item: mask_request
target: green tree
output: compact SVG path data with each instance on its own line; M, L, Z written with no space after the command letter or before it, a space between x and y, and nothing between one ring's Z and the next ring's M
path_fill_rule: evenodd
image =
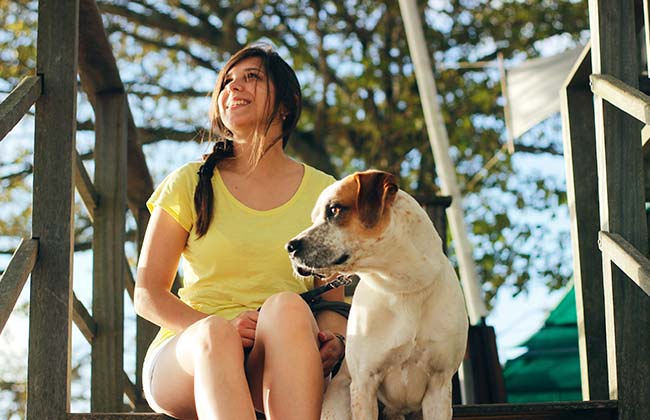
M99 0L99 4L144 145L167 139L182 142L199 140L207 123L208 98L219 68L231 53L250 42L262 40L273 42L299 73L305 96L305 108L297 134L291 143L292 153L311 164L338 175L371 166L401 174L403 187L414 194L436 190L436 176L400 12L396 1L353 0L342 2L319 0L256 1L194 0ZM565 203L564 186L540 175L521 176L513 171L512 157L503 152L503 123L498 72L488 69L453 69L457 63L494 60L498 52L513 60L540 55L539 41L556 37L571 45L583 37L588 24L585 0L432 0L420 3L428 46L436 64L435 75L451 145L451 151L463 195L479 270L488 303L504 283L524 291L529 278L541 279L554 289L566 283L569 275L567 232L555 232L549 225L521 215L523 211L544 212L546 219L557 217L558 206ZM32 0L0 0L0 47L1 85L7 90L34 67L36 2ZM561 155L560 131L551 124L517 144L517 154ZM16 158L1 163L2 201L9 200L13 190L23 188L31 168ZM26 207L0 219L1 235L16 237L30 212ZM93 126L87 104L80 106L80 130ZM555 244L550 253L540 243ZM77 231L87 232L82 219Z

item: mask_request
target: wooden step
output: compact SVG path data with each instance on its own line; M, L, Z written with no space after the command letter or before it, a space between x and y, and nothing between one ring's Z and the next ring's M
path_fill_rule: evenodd
M617 420L617 401L581 401L575 402L530 403L512 404L494 404L474 405L454 406L454 419L471 420Z
M454 406L454 414L453 419L464 420L617 420L617 401L583 401L577 402L530 403L520 404L494 404ZM67 420L170 420L171 418L162 414L142 413L70 413Z

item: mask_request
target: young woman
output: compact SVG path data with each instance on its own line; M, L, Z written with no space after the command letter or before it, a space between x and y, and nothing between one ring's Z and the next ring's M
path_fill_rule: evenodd
M334 311L322 311L315 316L299 294L319 284L294 276L284 245L292 237L310 225L310 212L321 190L334 181L332 177L290 158L283 150L297 123L301 109L300 87L294 71L269 46L257 44L245 48L233 55L219 74L210 109L211 131L217 138L213 151L204 161L186 164L169 175L156 190L148 202L152 214L146 233L138 266L135 300L136 313L162 327L146 355L143 372L145 396L154 410L181 419L255 419L255 410L266 413L267 419L319 419L325 379L344 354L345 318ZM170 290L182 255L183 285L176 297ZM343 290L336 289L325 294L326 300L343 300Z

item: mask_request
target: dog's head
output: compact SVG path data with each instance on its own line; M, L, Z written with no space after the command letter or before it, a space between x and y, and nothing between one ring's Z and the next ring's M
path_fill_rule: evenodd
M312 213L312 226L299 234L286 244L295 272L303 276L315 273L328 274L335 272L352 272L362 267L364 259L374 256L378 246L391 221L391 209L399 189L394 176L390 173L373 170L355 173L331 185L322 192Z

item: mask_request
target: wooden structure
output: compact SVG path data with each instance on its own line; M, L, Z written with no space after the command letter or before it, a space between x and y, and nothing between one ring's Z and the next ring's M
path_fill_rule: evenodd
M148 323L139 320L135 385L123 371L123 288L132 295L134 282L124 256L124 210L127 204L141 228L146 225L148 215L144 203L153 189L117 69L94 0L40 0L39 5L37 75L26 77L0 106L0 140L5 136L35 102L36 108L32 237L22 241L0 281L0 329L4 326L27 279L31 275L27 419L34 420L166 419L164 415L132 412L147 409L140 396L142 359L153 330ZM635 35L643 24L641 0L589 0L593 38L591 51L586 51L566 87L564 110L570 202L576 253L576 283L579 294L585 395L589 401L570 403L456 406L454 419L559 419L636 420L650 417L650 358L650 330L646 328L650 320L650 269L647 226L643 207L649 186L643 183L643 152L650 136L650 97L634 89L639 84ZM73 227L73 197L75 185L95 224L93 317L72 292ZM91 413L70 413L71 328L73 320L92 345ZM75 148L77 73L96 114L95 182L91 184ZM131 402L127 407L123 403L125 394ZM595 103L587 80L591 79Z
M629 420L650 417L650 384L647 380L650 375L650 330L646 327L650 322L650 262L648 258L648 227L644 204L650 200L647 163L649 154L650 97L639 90L640 81L647 87L647 72L640 78L641 69L636 59L641 46L637 44L637 34L649 30L648 5L646 1L627 0L615 2L604 0L590 0L591 43L583 52L563 90L563 116L565 155L567 166L567 190L571 217L583 393L585 399L609 399L618 401L618 419ZM650 44L647 39L644 48L650 52Z

